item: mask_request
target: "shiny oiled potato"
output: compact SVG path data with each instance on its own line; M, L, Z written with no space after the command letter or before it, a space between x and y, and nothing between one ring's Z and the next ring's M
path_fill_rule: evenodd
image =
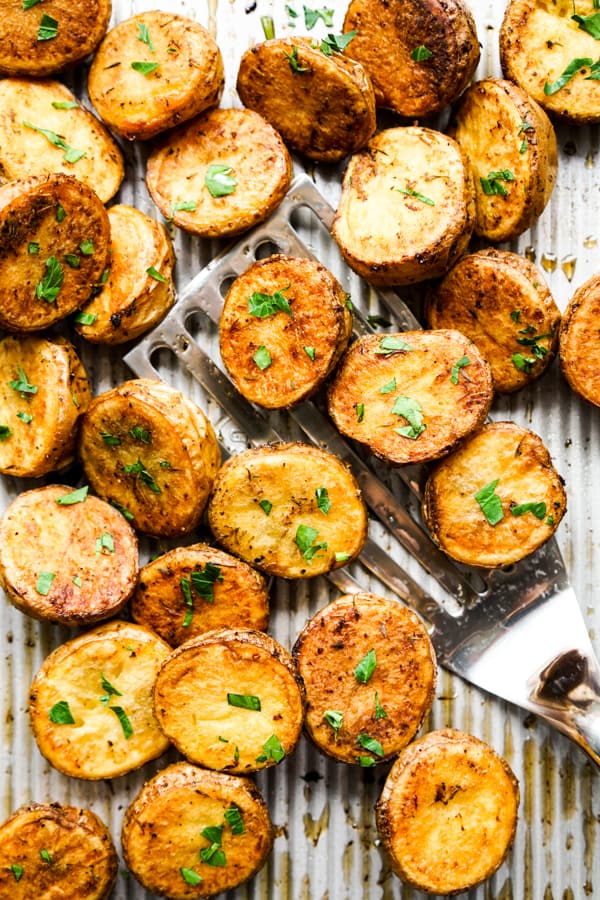
M569 303L562 319L559 337L559 354L561 370L573 391L595 406L600 406L600 333L597 328L600 315L600 275L595 275L578 288Z

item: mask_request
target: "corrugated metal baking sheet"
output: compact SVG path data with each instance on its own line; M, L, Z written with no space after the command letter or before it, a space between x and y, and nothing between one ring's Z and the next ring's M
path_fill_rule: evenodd
M489 741L510 763L521 784L520 818L513 852L491 881L468 893L470 900L575 900L600 894L600 775L584 754L539 720L469 686L442 670L432 711L425 729L456 726ZM368 900L414 899L425 896L404 886L392 875L378 845L373 809L389 767L361 770L325 760L303 738L294 756L256 778L269 805L277 836L271 858L253 881L226 896L240 900ZM0 633L5 667L0 702L0 720L3 724L0 808L2 819L27 800L56 801L92 807L110 827L118 847L122 814L144 781L176 756L164 758L127 777L99 783L72 780L51 769L39 753L29 730L27 698L30 681L46 655L72 632L32 621L4 603L0 604ZM541 380L520 394L495 402L494 418L511 418L541 434L566 482L569 510L558 532L558 540L597 652L600 612L595 607L596 584L600 581L600 413L571 394L555 363ZM560 155L559 182L549 205L536 226L506 248L526 255L540 266L560 308L564 309L574 290L600 268L600 176L597 127L571 128L557 127ZM162 8L190 16L209 28L222 50L227 77L222 106L239 105L234 84L241 52L263 37L260 16L272 15L278 37L291 32L283 0L156 0L115 0L112 23L147 9ZM294 584L278 581L272 586L272 635L289 648L308 617L336 594L325 580ZM476 77L499 76L498 33L505 4L491 0L471 0L483 53ZM74 338L97 393L131 376L117 351L101 351ZM223 246L176 231L177 280L180 290ZM161 219L142 183L146 146L122 144L127 162L126 183L117 198ZM300 226L303 238L318 258L341 278L351 293L366 291L355 276L340 272L338 255L317 225L308 221ZM304 165L296 158L296 172L306 170L326 199L336 207L343 166ZM208 411L218 429L223 422L198 386L167 357L160 362L163 378L185 390ZM372 534L427 590L436 591L421 568L373 522ZM117 900L151 900L122 867L113 896ZM32 483L3 477L0 483L0 508ZM339 0L306 4L335 8L335 31L340 32L346 3ZM86 68L82 67L68 80L80 96L85 96ZM396 492L403 490L398 477L381 464L378 470ZM366 589L386 593L380 584L362 576ZM302 2L289 0L300 14L295 33L302 33ZM213 332L208 327L203 338L208 349L215 344ZM156 543L144 542L144 554L156 550ZM321 35L325 28L320 22L312 33Z

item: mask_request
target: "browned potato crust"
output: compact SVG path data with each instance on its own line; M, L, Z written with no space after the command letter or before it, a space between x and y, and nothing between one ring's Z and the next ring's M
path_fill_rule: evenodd
M564 313L559 334L559 355L561 370L572 389L583 398L596 406L600 406L600 332L597 325L600 320L600 275L595 275L577 289Z
M352 329L352 316L347 306L347 295L335 277L317 261L278 254L256 262L234 281L226 296L219 326L219 334L221 357L236 387L245 398L261 406L272 409L292 406L314 393L330 373L346 348ZM288 309L275 308L273 312L265 316L264 310L252 311L250 298L255 294L283 297Z
M0 80L0 182L60 172L75 176L90 187L104 204L116 193L124 177L124 164L119 148L103 125L86 109L79 105L78 99L62 83L51 80L39 80L14 77ZM38 131L43 128L48 134Z
M133 619L156 632L173 647L215 628L236 627L266 631L268 626L268 593L266 581L262 575L240 560L205 543L174 548L141 568L136 590L130 604Z
M248 450L230 458L219 471L208 507L208 522L217 540L228 550L267 574L291 578L308 578L342 566L359 554L367 535L367 514L356 480L343 463L331 454L318 448L297 442L270 445Z
M288 190L292 175L291 158L280 136L264 118L251 110L219 109L210 111L170 134L150 154L147 165L146 181L149 192L164 216L180 228L203 237L217 237L237 235L267 218L280 203ZM227 180L227 190L233 186L232 192L213 197L206 183L214 166L221 167Z
M474 220L474 196L471 173L458 145L450 138L429 128L412 127L384 129L371 139L366 150L352 157L345 172L340 201L332 228L332 234L349 266L371 283L382 286L413 283L443 275L465 251L472 232Z
M117 777L136 769L164 753L170 744L160 730L152 710L152 691L158 668L171 649L160 638L142 626L122 621L112 620L61 645L47 657L32 682L29 699L29 710L31 727L40 752L59 771L71 777L93 780Z
M591 65L598 60L598 44L594 37L581 28L572 17L576 14L582 17L595 15L597 9L593 0L577 0L576 6L568 0L508 0L500 34L500 57L504 76L516 83L549 112L577 124L591 124L600 122L600 81L589 78ZM588 60L562 88L554 89L555 84L566 69L575 59Z
M71 313L85 302L100 279L107 263L110 237L110 227L106 210L94 191L75 177L57 173L10 182L0 187L0 327L13 331L29 332L42 330Z
M0 581L10 601L23 612L35 618L70 626L91 624L114 615L123 607L133 592L138 575L138 551L135 533L121 514L107 503L89 494L82 499L72 497L74 489L67 485L49 485L38 489L22 492L8 507L0 523Z
M319 750L343 762L371 766L395 756L415 735L429 711L434 697L436 678L435 655L425 627L415 614L396 602L365 593L339 598L321 610L307 624L294 644L293 655L306 688L307 706L305 724L306 731Z
M104 38L95 56L89 73L88 88L90 98L102 120L116 133L128 139L148 139L219 104L224 84L223 62L219 48L208 31L203 26L189 18L166 11L154 10L141 13L117 24ZM138 69L140 63L152 67L146 72Z
M431 732L404 749L391 769L376 808L378 830L394 871L403 881L415 888L444 896L469 890L491 876L503 862L512 844L516 829L519 800L518 782L506 761L488 744L471 735L449 729Z
M520 88L508 81L500 79L486 79L471 86L461 100L449 132L461 147L472 167L476 206L475 233L493 242L508 241L516 238L535 223L548 203L556 181L558 166L556 136L552 125L543 109Z
M157 676L154 692L155 714L162 730L187 759L206 768L244 774L277 764L293 752L301 733L304 710L304 687L289 653L269 635L254 630L220 629L198 636L174 650L161 666Z
M255 784L248 779L206 770L184 763L177 763L165 769L144 785L126 813L122 831L122 845L126 863L137 879L150 892L178 900L199 900L236 887L254 875L264 864L271 850L274 836L267 806ZM220 846L224 856L225 865L214 865L204 861L200 854L211 849L212 841L201 832L210 827L218 829L222 827ZM193 886L191 872L202 880Z
M428 479L424 494L423 517L435 542L451 557L469 565L491 567L513 563L532 553L554 533L566 509L566 496L561 479L553 466L549 453L536 434L512 422L495 422L484 426L476 434L465 440L459 449L437 465ZM488 505L488 515L484 515L485 497L475 498L485 488L488 495L494 494L500 499ZM498 516L494 516L494 505L498 506ZM489 518L499 518L493 526Z
M311 159L323 162L335 162L364 146L375 130L375 99L371 83L362 65L337 51L327 55L307 37L288 37L269 40L255 45L243 54L238 71L237 90L243 104L264 116L279 132L288 145Z
M44 804L33 802L15 811L0 827L0 897L15 900L52 900L59 896L63 900L106 900L115 884L118 871L118 857L109 831L97 815L90 810L52 803Z
M43 7L35 6L26 9L24 3L4 0L0 6L0 75L30 75L38 77L54 74L71 65L80 62L94 50L107 30L111 13L111 0L86 0L85 5L78 0L45 0ZM56 35L50 39L45 40L38 37L44 15L56 21Z
M63 338L55 337L51 339L39 336L8 336L0 341L0 371L5 376L0 383L0 473L21 477L39 477L73 462L78 419L88 407L90 400L90 390L86 372L72 345Z
M138 337L158 323L167 313L176 300L172 274L175 258L171 241L163 225L131 206L116 204L108 210L111 237L109 267L101 291L86 305L82 315L76 321L76 328L81 336L94 343L120 344Z
M220 451L212 426L199 407L177 390L152 379L138 379L125 382L95 398L81 421L78 450L87 477L95 492L122 510L137 530L157 536L164 536L188 533L197 526L206 504L220 460Z
M440 330L397 333L385 336L369 335L359 338L347 352L329 389L328 408L333 421L342 433L367 445L373 453L396 464L416 463L436 459L450 452L458 442L485 422L493 397L492 377L488 364L474 344L459 331Z
M400 115L411 118L425 117L440 111L463 91L473 75L479 60L479 47L474 19L466 4L459 0L351 0L345 16L343 31L358 31L347 50L348 55L362 63L372 81L377 105L390 108ZM423 46L429 53L425 59L416 60L412 57Z
M431 292L426 307L426 316L430 327L456 329L472 340L490 365L495 392L509 393L520 389L542 375L554 358L557 346L560 312L540 271L531 263L518 254L489 248L464 256Z

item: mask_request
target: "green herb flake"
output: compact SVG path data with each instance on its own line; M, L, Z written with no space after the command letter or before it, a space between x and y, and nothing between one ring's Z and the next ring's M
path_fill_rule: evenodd
M55 502L59 505L72 505L84 502L88 494L89 488L87 485L68 493L64 494L57 498Z
M26 375L21 367L17 366L17 370L18 378L8 382L9 387L20 394L23 399L27 399L31 396L35 395L38 391L38 387L29 383Z
M328 515L331 508L331 503L329 497L327 488L323 487L319 487L315 490L315 494L317 502L317 507L324 515Z
M431 51L423 45L415 47L410 53L410 57L413 61L420 62L425 61L433 55Z
M342 562L347 561L350 557L348 553L346 552L336 552L335 555L335 561L338 562Z
M177 202L171 206L170 217L173 218L175 212L180 211L187 211L192 212L197 209L197 202L192 200L185 200Z
M303 7L305 28L310 31L315 26L320 19L324 22L325 27L331 28L334 24L333 19L334 10L324 7L320 9L312 9L304 5Z
M381 743L364 732L357 737L356 741L362 748L367 750L372 753L373 753L382 758L385 755Z
M590 71L590 75L586 76L584 80L600 80L600 59L591 65Z
M474 498L480 507L488 523L493 526L499 523L504 517L501 500L495 492L500 479L495 479L476 493Z
M226 866L226 857L224 852L216 842L207 847L200 850L200 857L203 862L209 865L222 867Z
M373 757L359 756L358 758L358 762L361 767L373 767L376 765L376 761Z
M40 22L37 35L37 41L41 42L42 41L50 40L57 37L58 31L58 21L51 16L43 12Z
M147 77L159 68L159 63L153 62L138 61L134 61L129 64L133 70Z
M451 371L451 381L453 385L458 385L459 381L459 371L472 363L469 357L465 355L452 366Z
M86 155L86 151L81 151L71 147L67 144L61 136L50 130L38 127L23 120L23 126L41 134L53 145L64 151L63 159L67 162L73 164ZM58 203L56 216L57 222L62 222L66 215L63 207Z
M33 417L31 414L21 411L17 411L16 415L20 420L26 424L28 424L32 421Z
M108 280L110 273L110 267L106 267L103 271L101 276L100 279L99 284L104 285Z
M46 863L51 864L52 862L52 858L48 850L44 848L40 851L40 856Z
M4 425L0 425L0 441L4 441L8 439L12 434L12 430L8 426Z
M515 177L511 170L504 169L490 172L487 177L480 177L480 182L483 193L487 195L496 195L505 197L508 196L508 192L501 182L511 182L515 180Z
M516 323L518 323L520 319L521 311L520 309L514 309L516 310L512 310L510 314L510 318Z
M550 83L546 81L543 87L544 94L549 97L561 89L580 71L593 64L592 58L574 58L567 66L556 80Z
M155 53L155 49L152 43L150 36L148 27L145 23L141 22L136 22L138 30L137 40L138 40L147 45L151 53Z
M76 409L80 408L80 404L75 394L71 389L71 400Z
M576 14L572 15L571 19L577 23L580 30L584 31L590 35L596 40L600 40L600 13L596 13L591 15L583 16Z
M192 886L196 886L202 882L202 877L192 869L184 867L180 867L180 873L185 883Z
M78 587L82 587L82 582L83 584L81 577L77 575L75 575L72 580L73 584L74 584Z
M396 380L394 376L393 378L379 389L379 394L385 394L393 392L397 387Z
M42 0L23 0L22 7L23 10L27 10L38 4L40 2L42 2Z
M49 303L55 302L57 298L64 280L64 273L62 267L55 256L51 256L46 261L46 273L42 280L37 284L35 294L38 299L42 299Z
M424 432L427 426L423 422L423 411L419 402L407 396L398 396L395 401L392 410L392 414L397 415L405 419L408 424L394 429L394 431L404 437L415 440Z
M232 194L237 186L237 181L232 174L233 170L229 165L215 163L208 166L205 175L205 185L209 192L212 198L217 198Z
M66 211L59 202L56 209L56 222L60 223L65 220L66 215ZM34 126L29 126L32 127Z
M553 526L554 524L554 517L551 515L549 515L546 520L546 524L549 526Z
M65 261L71 268L80 269L81 262L79 257L75 254L68 253L63 256Z
M272 509L272 504L270 500L265 499L260 501L259 500L259 505L263 511L266 516L269 516Z
M187 628L191 625L193 618L194 606L190 580L186 577L182 575L180 581L185 603L188 608L182 624L182 626Z
M371 649L360 661L354 670L354 675L357 681L364 684L368 683L374 672L376 667L376 654L375 649Z
M122 468L125 474L132 474L139 477L140 482L150 489L153 493L158 494L162 492L160 487L145 467L139 457L135 463L126 465Z
M387 336L382 338L377 349L373 352L377 355L381 355L388 356L400 352L409 352L413 348L401 339L393 336Z
M288 4L285 5L285 10L287 14L290 18L294 19L298 18L298 12L292 7Z
M113 685L108 681L103 672L100 672L100 678L102 690L104 690L106 694L99 698L100 702L105 706L108 704L113 696L122 696L122 693Z
M161 283L168 283L168 279L163 276L154 266L151 266L146 269L146 273L152 278L157 281Z
M250 314L258 318L264 318L282 311L291 316L292 310L283 292L289 289L290 285L281 289L271 295L258 292L254 292L248 299L248 310Z
M220 846L222 842L223 825L219 825L217 826L208 826L201 830L201 835L211 843Z
M230 706L253 711L261 711L261 702L259 697L255 695L233 693L227 692L227 702Z
M13 863L11 864L11 868L15 882L19 882L20 881L24 872L24 869L21 865Z
M122 443L121 439L116 435L109 433L103 432L99 432L100 436L104 443L109 446L117 446Z
M51 104L53 108L61 110L68 110L80 107L78 102L72 101L53 101Z
M384 328L391 327L392 323L384 318L378 315L368 315L367 320L368 324L373 328L380 327Z
M512 355L511 360L516 369L526 374L531 374L532 368L536 361L535 357L526 357L520 353L516 353Z
M272 359L269 350L264 345L260 345L252 357L253 360L259 369L263 371L269 367L272 363Z
M291 53L284 53L284 58L288 61L290 68L294 73L301 74L305 72L309 71L309 67L301 66L298 60L298 48L294 45L292 48Z
M355 407L357 418L357 422L360 423L363 421L364 417L365 408L363 403L356 403Z
M35 255L39 254L40 248L40 246L38 242L29 242L28 247L28 253L32 255Z
M331 56L333 52L343 53L347 47L357 34L357 30L355 30L342 34L336 35L329 33L325 39L321 41L319 48L326 56Z
M327 710L324 714L323 718L332 728L334 732L334 738L337 742L339 732L343 724L343 712L332 710Z
M113 535L109 532L103 532L100 537L96 539L95 546L95 551L97 557L106 551L106 554L113 554L115 551L114 540Z
M135 440L142 442L146 444L151 444L151 439L150 432L146 429L140 426L133 426L129 431L129 435Z
M304 524L300 524L297 529L295 537L295 542L303 557L309 562L316 556L319 550L327 550L327 542L315 542L318 535L318 530Z
M123 515L125 519L129 521L133 521L134 517L133 513L132 513L126 508L120 504L116 501L111 499L110 501L111 505L119 511Z
M36 587L36 592L45 597L49 592L51 586L57 574L50 572L39 572Z
M224 815L225 820L229 827L233 835L239 835L245 833L245 828L240 809L234 804L233 804L225 810Z
M127 741L133 736L133 728L127 715L123 708L119 706L110 706L107 708L112 711L120 722L124 737Z
M427 205L431 206L435 206L435 201L414 190L409 188L405 189L397 187L395 187L392 189L402 194L416 199Z
M547 510L546 504L543 500L539 502L527 502L520 504L511 507L511 512L513 516L520 516L530 512L538 519L541 520L545 518Z
M374 717L376 721L383 718L388 718L388 714L383 707L380 702L378 693L376 690L375 695L375 710Z
M311 346L304 346L303 349L304 351L311 361L315 361L316 352L315 348Z
M90 239L87 239L80 243L79 248L83 255L90 256L94 254L95 250L94 242Z
M80 311L75 315L74 319L76 323L86 325L93 325L97 318L97 314L93 313L84 312Z
M220 566L207 562L203 569L193 571L190 576L191 583L198 596L209 603L214 603L214 585L216 581L223 582L223 576Z
M264 35L266 40L272 40L275 36L275 30L273 18L270 16L264 15L260 17L261 26L262 26Z
M276 734L272 734L263 745L264 754L259 755L256 759L257 762L266 762L271 759L276 763L278 763L287 756L284 748Z
M63 725L75 724L75 720L71 712L68 701L64 700L60 700L51 707L48 713L49 720L54 724Z

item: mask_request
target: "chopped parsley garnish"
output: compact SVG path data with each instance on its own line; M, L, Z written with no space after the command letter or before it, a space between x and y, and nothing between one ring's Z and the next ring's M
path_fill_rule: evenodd
M332 728L334 732L334 737L337 742L339 731L343 724L343 712L332 710L326 710L323 716L325 720Z
M56 216L56 221L60 223L64 220L66 216L66 212L65 210L60 203L58 205L57 203Z
M311 9L305 5L303 6L305 27L309 30L311 30L321 18L326 27L333 27L334 24L333 19L334 10L329 8ZM288 8L288 14L291 14L289 10Z
M0 441L4 441L8 439L12 434L12 430L8 426L4 425L0 425Z
M360 734L356 740L359 745L364 749L381 757L385 756L381 743L374 738L365 733Z
M122 696L122 693L113 685L108 681L101 671L100 675L102 691L103 689L106 693L101 697L99 699L102 704L106 706L110 701L112 696Z
M264 753L255 758L257 762L266 762L272 759L275 763L279 763L286 755L284 748L276 734L272 734L263 745L263 749Z
M23 10L27 10L38 4L40 2L42 2L42 0L23 0L22 7Z
M410 58L414 61L420 62L424 61L428 59L433 55L431 51L423 45L415 47L410 54Z
M47 849L43 848L40 852L40 856L46 863L50 864L52 863L52 859L51 855Z
M146 269L146 273L152 278L157 281L163 283L167 283L168 280L153 266L151 266Z
M68 701L64 700L60 700L51 707L47 715L52 723L60 725L75 724L75 720L71 712Z
M29 242L28 247L28 253L34 255L38 254L40 249L40 246L38 242Z
M38 387L29 383L26 375L21 367L17 366L18 379L8 382L9 387L19 393L23 399L36 394L38 390Z
M131 738L134 732L130 721L126 713L122 707L118 706L109 706L108 708L113 712L119 721L125 738L127 741Z
M493 526L499 523L504 517L501 500L495 492L500 479L495 479L476 493L474 497L481 509L488 523Z
M110 501L111 505L117 509L128 521L132 521L134 519L134 515L127 509L116 501L111 499Z
M330 502L327 488L323 487L318 487L315 491L315 497L316 495L318 509L325 515L329 515L328 514L331 508L331 502Z
M505 197L508 196L508 192L501 182L510 182L515 180L515 177L511 170L504 169L490 172L487 177L480 177L480 183L484 194L489 195L497 195Z
M364 684L368 683L374 672L376 667L376 654L375 649L371 649L360 661L354 670L354 675L357 681Z
M361 767L373 767L376 765L376 761L373 757L359 756L358 758L358 762Z
M55 256L51 256L46 261L46 273L42 280L37 284L35 294L38 299L42 299L50 303L55 302L57 298L64 279L64 274L63 269Z
M64 151L63 158L65 162L73 164L86 155L86 151L81 151L71 147L67 144L61 136L50 130L38 127L23 120L22 125L43 135L53 145ZM65 211L59 203L56 216L57 221L61 222L65 216ZM59 217L59 210L62 210L62 217Z
M294 45L292 49L290 54L284 53L284 57L288 62L292 72L301 74L305 72L309 71L309 67L301 66L298 61L298 48Z
M58 505L73 505L82 502L86 499L89 489L87 485L68 493L62 495L55 500Z
M186 200L177 202L171 206L170 216L172 218L175 212L180 211L195 211L197 208L197 202L192 200L184 201Z
M520 309L514 309L516 310L512 310L510 314L510 318L516 323L518 323L520 319L521 311Z
M129 435L135 440L148 444L151 444L151 439L150 432L146 429L140 426L133 426L129 431Z
M252 358L255 363L260 370L263 371L269 367L272 363L272 359L269 350L264 345L260 345Z
M65 262L72 268L80 268L81 264L80 258L75 254L68 253L64 255Z
M233 170L231 166L220 164L210 164L207 169L205 175L205 185L212 197L217 198L232 194L235 190L237 183L235 178L232 174Z
M122 443L121 439L116 435L109 433L103 432L99 432L100 436L105 444L109 446L117 446Z
M132 474L139 477L139 480L154 493L157 494L161 493L161 489L152 476L144 466L139 457L136 463L126 465L122 468L125 474Z
M318 535L318 530L309 526L300 524L297 529L295 537L295 543L301 552L303 557L309 562L316 556L319 550L327 550L327 542L315 542Z
M150 36L148 27L145 23L141 22L136 22L139 34L136 39L147 45L151 53L155 53L155 49L152 43Z
M24 868L21 865L13 863L11 864L11 868L15 881L19 882L24 872ZM38 2L38 0L35 1Z
M58 33L58 21L52 17L45 13L42 16L39 26L37 36L37 41L44 41L52 39L56 37Z
M387 356L399 352L407 352L413 349L405 342L401 339L393 336L387 336L382 338L377 349L373 352L377 355L383 355Z
M240 694L228 692L227 695L227 699L228 705L239 708L254 711L261 711L261 702L259 697L255 695L245 694Z
M415 440L424 432L427 426L423 422L423 411L419 402L407 396L398 396L395 401L392 409L392 413L405 419L408 424L394 429L394 431L404 437Z
M225 820L229 826L233 835L237 835L245 833L245 828L240 809L234 804L233 804L225 810L224 815Z
M394 187L393 190L413 198L417 199L427 205L435 206L435 202L433 200L414 190L409 188L405 189L397 187Z
M259 505L267 517L269 515L272 509L272 504L270 500L265 499L260 501L259 500Z
M51 585L57 574L50 572L40 572L38 575L38 579L36 585L36 592L45 597L49 592Z
M571 19L577 22L579 28L592 36L596 40L600 40L600 13L596 13L586 16L582 16L575 14L571 16Z
M86 325L93 325L97 318L97 314L93 313L83 312L81 311L76 314L74 318L76 323Z
M109 532L103 532L101 536L96 539L95 546L96 557L100 556L105 550L107 554L111 554L115 552L114 541L113 535Z
M183 879L186 884L194 886L200 884L203 880L201 876L192 869L184 867L180 867L180 873Z
M343 562L349 559L349 554L346 552L336 552L335 555L335 561L338 562Z
M592 66L593 62L592 58L574 58L567 66L560 75L554 82L545 82L543 88L544 94L549 97L561 89L581 70L587 67Z
M34 417L30 414L22 411L18 411L16 414L17 418L18 418L26 424L30 423Z
M213 866L226 866L226 859L224 851L221 849L223 825L217 826L207 826L201 832L202 837L210 842L210 846L200 850L200 857L203 862Z
M363 421L364 417L365 408L363 403L356 403L355 407L357 418L357 422L360 423Z
M468 356L465 355L452 366L451 371L451 382L456 385L458 384L459 380L459 371L472 363Z
M185 602L188 609L184 618L182 626L187 628L191 625L193 618L193 613L194 609L193 604L193 599L190 580L184 576L182 576L180 582Z
M374 717L376 720L384 718L388 718L388 714L383 707L380 702L378 693L376 690L375 695L375 712Z
M394 377L379 389L379 394L385 394L390 393L396 390L397 385L395 377Z
M72 580L73 584L74 584L78 587L81 587L83 582L82 581L81 577L77 575L75 575Z
M208 561L202 569L193 571L190 575L191 584L200 598L210 603L214 603L214 585L216 581L223 582L223 576L220 567Z
M130 65L133 70L142 74L147 77L155 71L159 67L159 63L153 62L137 61L133 61Z
M262 26L264 35L266 40L270 40L274 38L275 34L274 22L271 16L264 15L260 17L261 26Z
M315 360L316 352L314 347L310 346L304 346L303 349L307 356L313 361Z
M532 368L536 361L535 357L526 357L520 353L514 353L511 358L514 366L520 371L524 372L524 374L530 374Z
M553 337L553 333L546 333L544 334L534 334L529 337L516 338L517 343L522 345L531 347L531 351L536 358L541 359L549 353L547 348L538 344L540 340ZM528 326L518 333L525 335L535 332L535 328L532 326Z
M326 56L331 56L333 52L344 52L347 47L356 35L358 31L354 30L343 34L336 35L329 33L326 38L321 41L319 48Z
M546 516L547 509L545 501L533 502L528 502L516 505L511 507L511 512L513 516L520 516L530 512L538 519L541 520Z
M554 524L554 517L551 515L549 515L546 520L546 524L549 526L553 526Z
M291 316L292 310L283 292L289 289L290 285L277 291L271 295L258 292L254 292L248 299L248 309L250 314L259 318L264 318L282 311Z
M79 106L79 103L74 101L53 101L51 104L53 108L61 110L68 110L80 107Z

